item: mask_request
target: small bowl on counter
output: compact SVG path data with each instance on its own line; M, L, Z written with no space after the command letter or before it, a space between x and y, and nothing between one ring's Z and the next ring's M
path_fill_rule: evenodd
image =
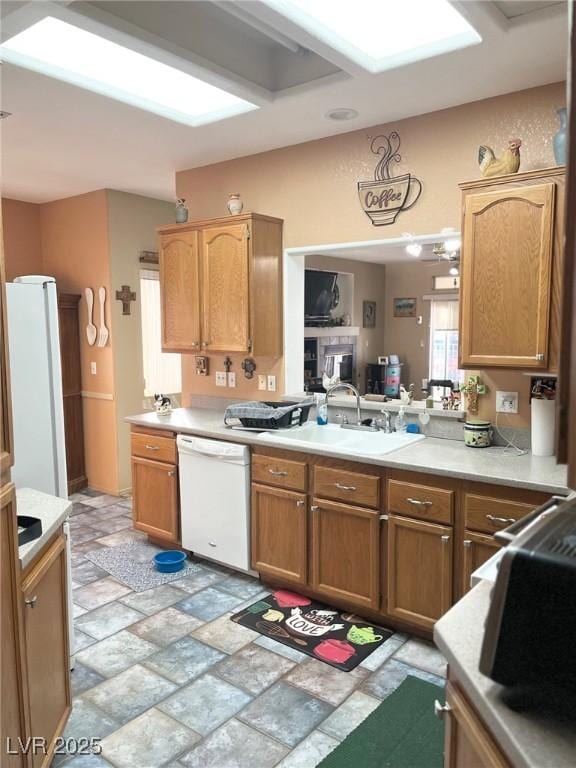
M167 550L156 554L153 559L156 568L159 572L166 573L171 573L179 571L183 569L187 557L186 553L179 550Z

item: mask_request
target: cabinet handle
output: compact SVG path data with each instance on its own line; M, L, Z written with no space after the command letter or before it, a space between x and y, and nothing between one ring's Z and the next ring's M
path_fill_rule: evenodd
M315 512L319 511L320 507L317 505L312 505L311 507L311 511L314 512Z
M382 514L384 515L380 515L379 518L380 521L388 521L388 519L389 519L387 514Z
M206 341L202 341L201 345L203 349L204 348L207 346L207 342Z
M172 470L168 472L168 476L171 477L175 476L176 473L175 470Z
M214 542L212 541L208 541L209 545L210 546L214 548L218 547L216 546L218 545Z
M506 518L502 517L494 516L490 514L486 514L486 519L494 523L506 525L510 525L517 521L513 518Z
M446 714L450 712L451 708L449 704L442 704L437 700L435 700L434 705L434 713L437 718L441 720L444 720Z
M197 347L199 346L199 342L197 341L193 341L192 343L192 347Z
M25 599L25 604L31 608L34 609L35 606L38 599L37 595L34 595L33 597Z
M464 540L463 543L464 548L470 548L472 544L472 541L470 540Z
M442 535L441 538L442 543L445 544L449 542L450 540L450 536L448 535Z
M282 470L276 470L269 468L268 471L271 475L276 476L287 476L289 472Z
M338 489L346 491L355 491L358 489L354 486L349 486L341 484L338 482L336 482L335 485Z
M304 500L297 500L296 502L296 506L299 507L303 507L305 504Z
M543 353L539 353L535 355L535 359L539 362L545 361L544 360L544 355Z
M155 451L159 450L159 446L155 446L146 444L145 447L148 450Z
M406 501L414 506L425 507L429 507L433 505L433 501L423 501L408 497Z

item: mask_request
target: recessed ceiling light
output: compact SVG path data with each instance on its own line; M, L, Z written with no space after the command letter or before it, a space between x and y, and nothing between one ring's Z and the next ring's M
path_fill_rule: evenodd
M215 121L257 108L257 106L171 66L56 18L48 16L3 43L0 47L0 59L36 71L185 124L194 126Z
M331 120L340 121L345 121L355 119L360 114L357 110L350 108L339 108L328 111L325 116Z
M481 37L448 0L354 0L263 0L271 7L321 41L369 71L378 72L482 42Z

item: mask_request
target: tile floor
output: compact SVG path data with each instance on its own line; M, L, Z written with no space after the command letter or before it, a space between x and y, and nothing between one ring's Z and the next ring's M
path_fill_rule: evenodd
M78 768L312 768L378 706L410 674L443 686L446 666L440 653L427 643L396 633L351 673L344 673L228 620L232 614L267 592L261 582L199 559L200 572L149 591L137 594L85 558L88 551L143 537L131 528L131 502L88 490L73 496L74 506L71 520L73 587L76 634L76 665L72 674L73 710L64 736L74 738L101 738L102 756L57 756L52 765Z

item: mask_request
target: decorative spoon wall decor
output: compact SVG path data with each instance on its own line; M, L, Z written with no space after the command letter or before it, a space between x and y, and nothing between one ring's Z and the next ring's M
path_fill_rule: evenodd
M95 344L97 337L97 329L93 321L94 294L92 288L85 288L85 296L87 304L88 317L88 321L86 329L87 340L89 345L92 346Z

